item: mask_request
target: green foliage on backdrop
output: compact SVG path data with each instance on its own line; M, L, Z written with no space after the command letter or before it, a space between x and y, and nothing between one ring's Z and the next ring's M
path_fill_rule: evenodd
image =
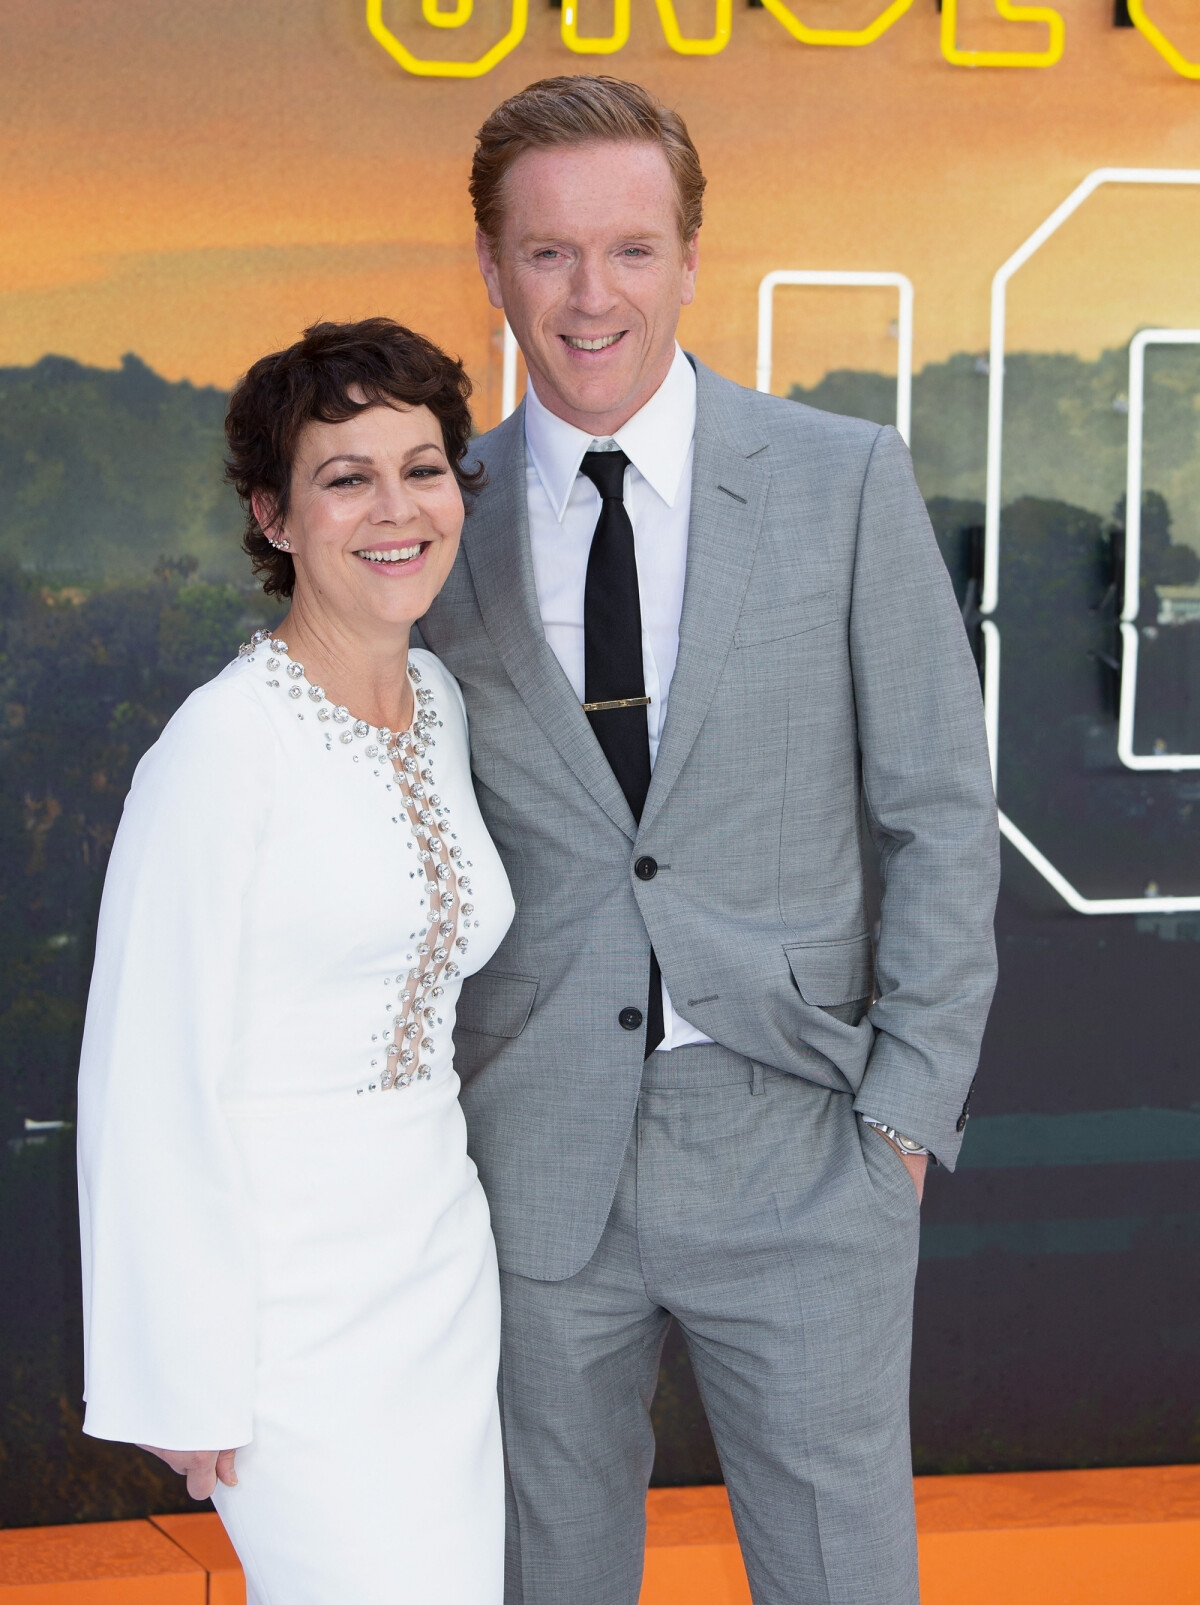
M256 593L180 577L179 571L159 564L160 573L140 585L104 585L89 594L77 586L51 588L10 567L0 569L0 850L5 868L0 883L0 1125L11 1132L19 1116L57 1116L71 1110L93 923L107 857L134 767L182 699L229 661L241 639L273 612Z
M246 570L235 538L240 519L233 493L222 483L224 392L163 380L131 354L117 371L92 368L52 355L29 368L0 370L0 555L27 572L108 581L145 577L162 555L195 559L200 577L244 583ZM1068 355L1013 353L1007 357L1004 500L1032 497L1062 501L1107 517L1125 490L1128 352L1118 348L1089 363ZM913 446L918 479L927 498L977 499L982 496L987 414L986 361L980 356L962 354L925 368L914 380ZM1173 510L1177 541L1200 548L1200 348L1151 348L1147 366L1145 482L1161 491ZM895 416L895 381L871 372L835 371L810 389L794 386L791 397L830 410L888 422Z
M1061 501L1106 517L1126 490L1129 352L1122 348L1104 352L1093 364L1068 354L1011 353L1006 357L1003 498L1006 503L1025 497ZM988 366L985 357L960 354L941 364L931 364L914 377L912 434L915 469L925 498L975 499L983 496L987 430ZM1200 347L1150 347L1146 368L1144 483L1156 487L1173 509L1177 539L1200 550ZM813 388L792 387L791 398L828 410L889 423L895 419L895 381L877 373L840 370L829 373Z
M66 575L111 581L146 577L161 556L190 555L205 578L244 579L246 570L233 533L240 523L236 500L222 479L224 392L166 381L131 354L117 371L90 368L63 357L47 356L30 368L0 369L0 558L48 577Z

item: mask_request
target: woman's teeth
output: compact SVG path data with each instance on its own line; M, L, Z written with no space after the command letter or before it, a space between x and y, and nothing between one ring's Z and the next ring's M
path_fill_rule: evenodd
M370 562L381 563L390 563L407 562L419 555L422 549L421 543L406 548L382 550L363 550L354 554Z

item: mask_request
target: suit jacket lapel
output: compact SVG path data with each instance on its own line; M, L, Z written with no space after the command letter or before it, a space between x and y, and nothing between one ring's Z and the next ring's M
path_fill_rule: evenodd
M504 668L529 711L584 786L614 822L632 841L637 829L629 806L568 680L546 640L538 606L529 538L524 435L524 405L482 441L480 454L488 468L489 486L463 527L463 547L486 630Z
M769 482L766 460L753 460L766 443L747 428L745 404L738 389L697 362L697 415L687 559L678 658L670 689L667 715L641 823L643 829L663 805L695 743L729 653L756 552Z

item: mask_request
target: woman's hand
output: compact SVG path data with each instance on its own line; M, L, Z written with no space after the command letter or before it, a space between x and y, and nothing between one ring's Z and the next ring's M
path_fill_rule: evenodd
M235 1450L209 1451L173 1451L142 1444L137 1446L162 1460L174 1471L186 1477L188 1495L196 1500L204 1500L210 1497L218 1481L229 1487L236 1486L238 1481L235 1470Z

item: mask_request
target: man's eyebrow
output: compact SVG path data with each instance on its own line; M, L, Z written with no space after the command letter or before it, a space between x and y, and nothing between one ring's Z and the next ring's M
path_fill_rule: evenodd
M623 243L629 243L641 240L655 241L670 237L673 232L671 228L665 226L661 228L650 227L629 231L616 237ZM565 246L571 243L562 237L547 233L532 231L518 238L518 248L528 248L534 245L551 246Z

